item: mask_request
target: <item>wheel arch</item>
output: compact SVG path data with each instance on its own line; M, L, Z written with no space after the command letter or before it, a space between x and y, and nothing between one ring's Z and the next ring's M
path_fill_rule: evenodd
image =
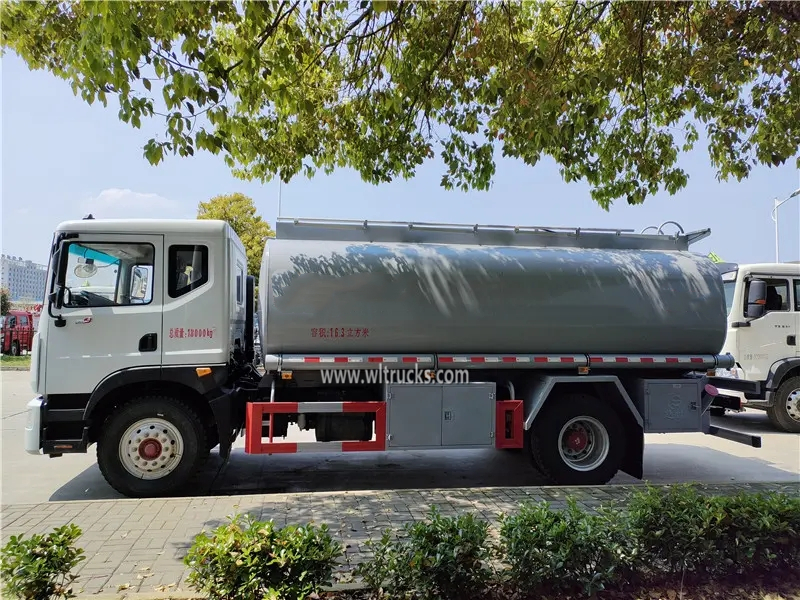
M213 392L222 386L216 384L226 373L227 369L212 369L212 373L202 377L198 375L195 367L172 368L147 368L122 370L109 376L100 383L91 395L84 412L84 421L89 423L88 442L92 443L97 441L102 424L112 412L137 397L147 395L167 395L183 401L197 413L205 427L208 439L219 440L218 421L211 403Z
M642 417L619 378L613 375L576 376L543 376L516 383L521 388L517 396L523 399L525 411L524 428L526 432L531 428L537 416L545 405L558 401L558 397L572 393L587 393L597 398L612 408L622 421L626 434L626 442L628 449L623 458L620 470L640 480L643 476L644 422Z
M545 376L526 385L523 394L525 409L524 429L528 430L539 413L546 403L556 401L558 396L569 393L588 393L606 402L616 410L621 418L630 420L640 428L643 428L643 420L625 389L617 377L613 375L600 375L577 378L569 376Z
M771 392L776 390L781 384L785 380L796 376L800 376L800 357L788 357L775 362L771 367L766 383L766 388Z

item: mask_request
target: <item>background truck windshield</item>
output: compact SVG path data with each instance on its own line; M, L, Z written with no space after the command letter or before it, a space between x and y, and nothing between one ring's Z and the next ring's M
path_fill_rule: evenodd
M737 271L731 271L722 274L723 282L727 315L730 316L731 312L736 282Z

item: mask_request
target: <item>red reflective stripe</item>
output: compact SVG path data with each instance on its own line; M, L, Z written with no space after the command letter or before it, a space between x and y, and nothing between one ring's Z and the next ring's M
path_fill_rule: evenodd
M418 362L417 358L415 357L403 357L402 361L405 363L414 363Z
M517 358L512 356L510 357L504 357L502 358L503 362L516 362Z
M543 357L537 356L538 357L534 357L534 362L539 363L544 363L548 362L548 358L547 357Z
M443 356L439 358L440 362L452 363L453 362L453 357Z
M703 363L706 361L702 358L698 357L692 357L691 360L692 363Z
M602 357L592 356L594 357L590 357L590 362L603 362L603 358Z
M274 442L270 443L260 443L259 449L261 454L286 454L297 453L297 443L289 442Z
M313 363L319 363L320 361L320 357L305 357L304 360L304 362Z
M569 363L574 363L574 357L561 357L560 360L560 362Z
M345 363L349 361L348 357L335 357L334 360L335 363Z
M640 360L640 362L647 363L654 363L655 361L655 359L651 357L642 357Z
M678 358L672 357L667 357L665 360L665 362L670 363L676 363L680 362Z
M621 363L628 363L629 361L630 360L626 357L616 357L615 360L616 362Z
M381 357L369 357L368 360L368 362L373 362L381 363L383 362L383 358Z
M485 358L483 357L477 357L473 356L470 360L474 363L483 363L485 362Z

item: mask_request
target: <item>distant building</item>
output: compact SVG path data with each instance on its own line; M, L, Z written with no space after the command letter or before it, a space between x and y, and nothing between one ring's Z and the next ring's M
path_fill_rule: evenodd
M27 302L42 303L44 299L47 266L17 257L3 254L0 257L0 287L8 289L12 302Z

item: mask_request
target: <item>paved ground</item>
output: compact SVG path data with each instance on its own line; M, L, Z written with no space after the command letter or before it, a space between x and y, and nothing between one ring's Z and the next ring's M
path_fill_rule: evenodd
M421 452L336 455L303 454L267 457L244 455L240 438L229 463L224 466L214 453L206 470L197 477L193 492L196 496L211 495L390 489L400 486L412 489L485 486L509 487L538 485L542 483L524 456L492 451ZM769 424L764 413L756 411L713 420L716 424L763 435L763 447L759 449L701 434L648 435L646 440L645 479L655 484L687 481L720 482L797 481L800 476L800 435L777 433ZM25 454L22 448L26 404L31 396L27 373L2 371L0 375L2 383L2 504L120 498L106 483L97 469L93 446L85 455L68 455L55 459ZM312 440L313 433L295 431L290 435L293 440ZM635 483L633 478L621 473L613 483Z
M492 521L499 512L510 511L523 499L547 499L560 504L570 489L542 487L524 456L491 451L394 453L339 455L246 456L240 444L227 466L214 457L206 471L197 478L194 497L140 501L120 498L101 478L93 452L54 459L26 455L21 448L26 404L30 396L26 373L2 372L2 536L3 544L12 534L46 532L61 524L76 522L85 532L80 542L89 559L80 566L80 585L84 594L140 591L150 593L185 590L182 558L197 533L223 523L233 512L248 512L262 519L274 519L278 525L309 522L326 523L346 547L345 571L367 556L365 541L379 536L383 529L424 517L429 507L436 504L445 514L471 510ZM800 436L774 432L762 413L754 412L714 420L719 425L762 434L764 447L757 449L700 434L648 436L645 463L645 479L655 483L702 481L721 491L775 489L800 494ZM571 490L589 507L610 499L623 499L636 481L622 474L609 486ZM308 439L309 434L293 433L292 439Z
M196 534L222 524L234 512L247 512L261 519L273 519L277 525L306 523L327 524L336 538L345 545L345 554L338 580L346 583L348 571L369 555L366 541L379 538L386 528L400 528L403 524L424 518L431 505L437 505L443 514L457 514L469 511L495 522L499 514L513 512L521 501L546 499L557 507L562 506L567 494L575 496L588 509L613 500L623 502L633 486L604 486L596 488L462 488L450 489L282 494L148 500L92 501L5 506L2 511L2 541L15 534L45 532L56 526L72 521L82 528L84 535L78 542L86 551L87 559L76 572L80 578L76 590L85 595L116 592L121 588L129 592L186 592L185 579L187 573L181 561ZM777 490L794 494L800 494L800 482L779 484L722 484L706 487L710 493L729 493L737 491Z

